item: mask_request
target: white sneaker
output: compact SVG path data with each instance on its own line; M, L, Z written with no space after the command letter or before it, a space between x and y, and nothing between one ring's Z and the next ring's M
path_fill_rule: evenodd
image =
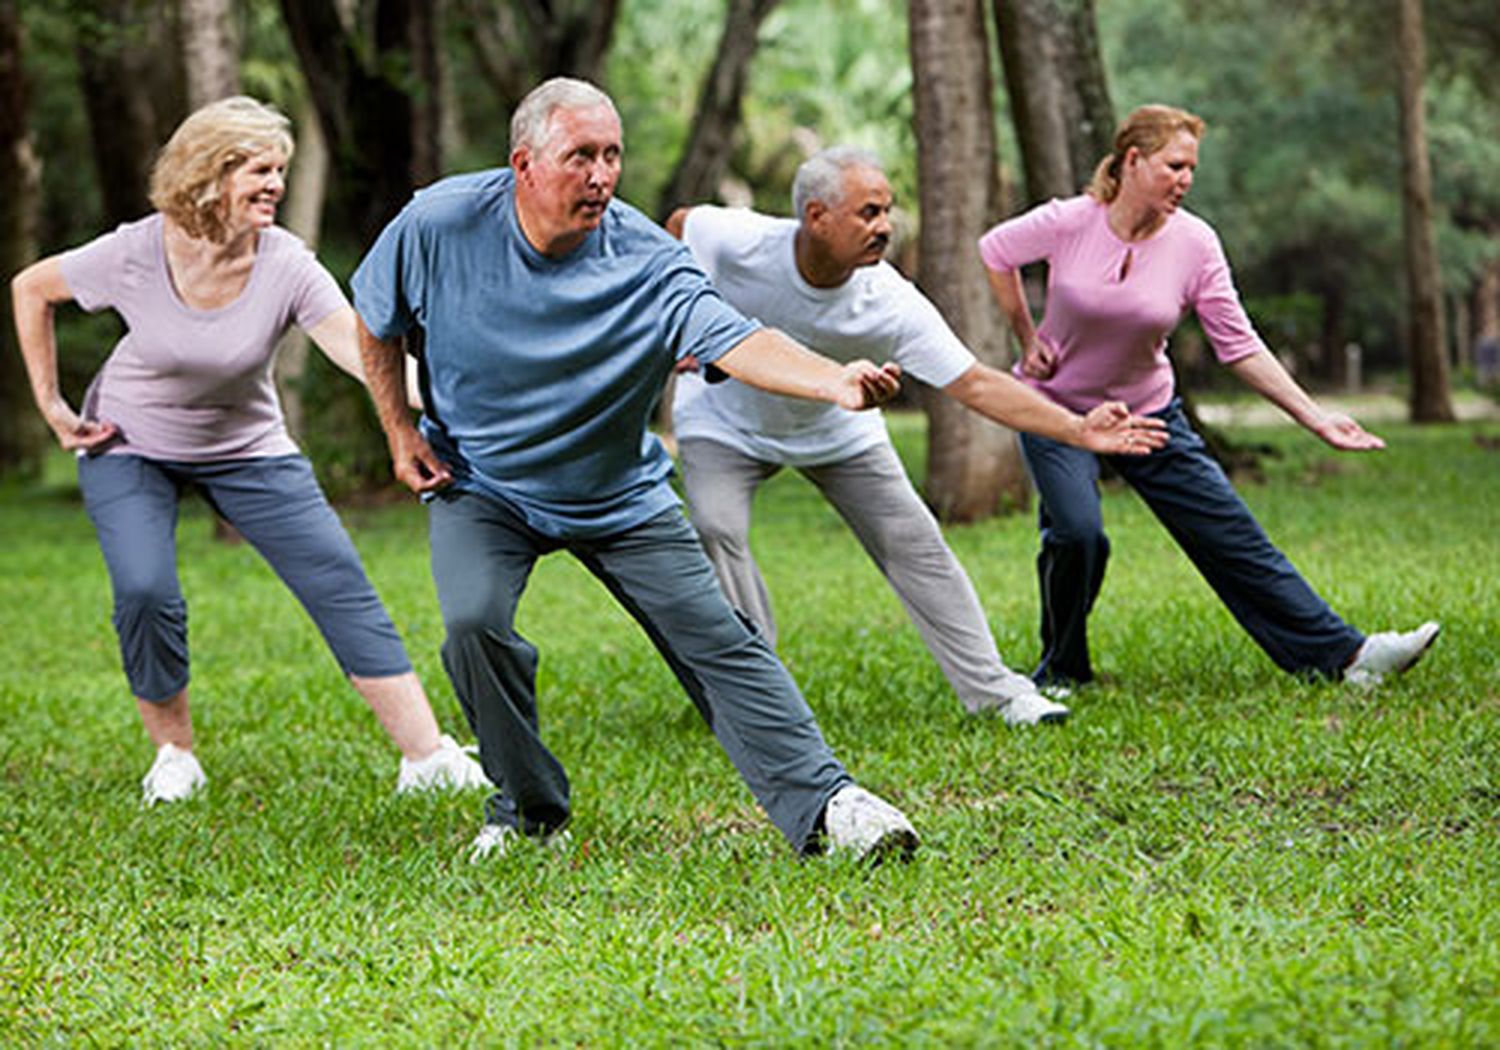
M1440 624L1430 621L1409 632L1381 632L1368 636L1343 673L1343 680L1357 686L1372 686L1380 682L1385 675L1402 673L1414 665L1434 643L1440 631Z
M1068 707L1054 701L1062 697L1049 698L1046 689L1039 689L1028 676L1012 673L991 696L986 697L973 713L997 711L1006 723L1013 726L1064 722L1071 713Z
M999 709L1001 716L1008 726L1025 726L1043 724L1059 724L1067 720L1071 713L1069 708L1048 698L1034 688L1014 696Z
M467 749L461 748L449 735L442 735L437 750L425 758L413 761L403 758L400 763L396 794L432 790L461 790L492 787L483 770Z
M855 851L860 859L878 863L890 855L903 860L909 859L919 845L919 839L912 825L901 811L867 790L856 785L848 785L832 796L826 805L824 813L824 826L832 851Z
M479 863L491 857L503 857L520 843L524 838L519 830L511 825L486 823L471 844L468 858L470 863ZM571 843L571 833L565 828L533 841L550 851L561 852Z
M173 802L187 799L206 784L206 777L201 766L191 750L185 750L167 742L159 748L152 766L142 780L143 797L142 804L147 807L159 802Z

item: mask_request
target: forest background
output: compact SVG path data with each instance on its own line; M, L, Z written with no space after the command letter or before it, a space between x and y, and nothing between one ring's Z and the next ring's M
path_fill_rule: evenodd
M509 109L530 85L557 72L595 78L616 96L624 119L628 154L620 195L659 218L676 205L715 199L785 214L794 167L816 146L849 141L875 150L887 163L907 234L894 254L983 358L1003 365L1012 353L974 257L973 240L989 224L1045 198L1075 193L1108 143L1115 119L1143 101L1165 101L1200 112L1210 125L1190 206L1218 227L1257 327L1307 384L1331 389L1385 381L1406 395L1414 421L1454 419L1451 386L1489 380L1500 332L1500 146L1500 16L1487 0L841 0L564 0L544 5L505 0L0 0L0 170L6 189L0 223L0 268L8 272L146 213L145 184L155 149L191 107L238 90L273 101L294 118L299 144L282 221L312 244L341 279L414 188L446 173L505 163ZM383 444L363 395L293 339L282 356L281 381L290 419L331 489L343 493L388 481ZM915 390L930 419L926 497L945 520L973 520L1025 501L1025 481L1008 433ZM13 346L0 356L0 470L35 475L46 445ZM65 389L75 400L118 334L118 321L69 312L60 322ZM1190 325L1172 348L1186 388L1199 391L1223 380Z

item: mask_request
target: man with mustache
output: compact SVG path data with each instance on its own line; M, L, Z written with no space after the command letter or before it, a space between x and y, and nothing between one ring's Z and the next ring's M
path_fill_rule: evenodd
M888 399L898 388L898 369L859 361L838 365L749 320L724 302L683 246L614 195L624 151L618 113L607 95L587 82L557 77L532 90L512 115L510 167L451 177L422 190L382 233L352 279L368 385L388 438L397 476L428 503L433 573L446 631L442 659L477 738L484 771L498 787L470 853L475 860L504 853L524 841L557 842L572 813L568 777L541 737L536 692L537 650L514 629L517 604L538 558L565 549L590 570L645 629L773 822L798 852L816 851L822 843L863 856L910 853L918 843L913 827L896 808L856 785L828 746L795 683L757 631L730 607L667 481L672 462L646 424L675 362L692 354L744 382L857 410ZM424 330L421 429L406 410L402 339L419 326Z
M711 367L704 375L680 374L673 409L684 483L694 525L731 601L758 623L774 646L776 628L764 582L748 546L751 501L758 486L785 465L800 469L838 510L894 589L967 711L995 711L1010 725L1062 722L1070 710L1041 695L1032 681L1003 664L975 590L904 471L878 413L853 414L830 405L796 401L721 378ZM892 193L877 158L863 150L833 146L802 164L792 185L796 219L774 218L746 210L706 206L678 209L667 222L668 231L683 239L730 305L836 360L865 357L889 360L992 420L1096 451L1144 455L1164 441L1157 422L1132 416L1117 402L1080 416L1038 395L1010 376L976 361L929 301L882 258L891 234Z

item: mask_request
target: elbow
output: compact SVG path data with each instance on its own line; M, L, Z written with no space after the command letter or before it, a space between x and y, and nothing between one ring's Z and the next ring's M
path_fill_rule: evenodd
M686 219L691 209L690 207L679 207L673 211L664 223L664 227L668 233L678 240L682 239Z

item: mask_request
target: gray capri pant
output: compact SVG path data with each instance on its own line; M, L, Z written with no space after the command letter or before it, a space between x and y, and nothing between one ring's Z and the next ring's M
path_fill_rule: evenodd
M355 548L320 489L307 460L301 454L210 462L163 461L122 453L80 458L79 479L87 510L96 529L114 592L114 617L124 668L134 696L152 702L166 702L188 685L187 610L177 575L175 532L181 493L187 485L197 486L211 505L251 543L309 612L346 676L390 677L413 669L400 638L364 570Z

